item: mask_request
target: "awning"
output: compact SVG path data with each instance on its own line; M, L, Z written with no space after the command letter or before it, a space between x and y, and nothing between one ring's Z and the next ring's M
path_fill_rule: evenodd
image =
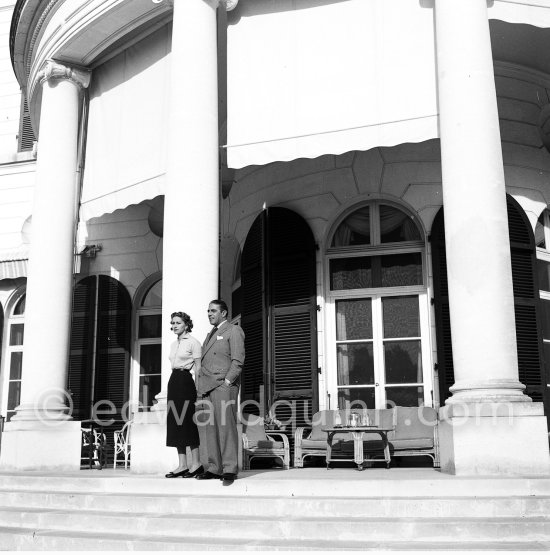
M239 21L228 27L228 125L227 154L228 166L234 168L306 157L311 158L326 154L339 154L353 150L367 150L374 147L424 141L438 136L438 128L433 11L412 0L350 0L343 2L297 2L290 0L278 2L275 10L271 0L239 3Z
M0 280L5 279L12 279L27 276L28 256L28 249L25 247L18 250L12 251L0 251Z
M86 220L150 199L164 193L164 182L166 167L166 144L167 108L171 35L169 26L165 26L94 70L90 94L85 167L81 200L81 219Z

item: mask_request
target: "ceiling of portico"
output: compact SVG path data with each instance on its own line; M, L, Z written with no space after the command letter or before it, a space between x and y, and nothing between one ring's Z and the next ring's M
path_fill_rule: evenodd
M494 60L498 62L504 62L528 69L533 70L547 74L547 78L550 79L550 29L536 27L525 24L508 23L497 20L490 20L491 40Z

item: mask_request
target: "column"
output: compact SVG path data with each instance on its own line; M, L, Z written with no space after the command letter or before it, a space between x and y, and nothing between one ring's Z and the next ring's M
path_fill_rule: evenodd
M165 192L163 246L163 288L162 391L157 397L156 410L149 414L143 413L137 416L133 426L132 470L137 473L170 470L178 463L176 450L165 446L166 388L171 371L168 357L171 343L175 340L169 325L171 312L184 311L190 315L194 324L192 334L202 343L210 327L206 313L209 301L218 297L219 283L219 222L220 186L219 163L218 107L217 9L219 5L225 10L226 2L218 0L173 1L173 15L167 165ZM228 9L235 8L236 1L227 2Z
M5 427L2 444L1 463L2 468L78 469L80 465L80 423L72 421L70 403L66 391L71 314L75 221L77 210L77 155L81 92L89 84L90 74L48 60L38 75L38 86L42 86L42 98L39 141L33 209L33 227L29 258L29 273L27 282L25 327L21 398L16 414Z
M542 407L523 394L524 386L519 382L515 332L514 304L503 163L486 0L435 0L435 16L442 169L448 280L455 383L451 389L452 395L441 412L442 422L440 426L442 469L459 474L515 474L548 472L548 443Z

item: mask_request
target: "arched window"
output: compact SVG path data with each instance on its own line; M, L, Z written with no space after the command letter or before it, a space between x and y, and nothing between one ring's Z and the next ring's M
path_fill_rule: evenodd
M26 298L25 294L19 294L19 297L14 304L8 319L7 334L6 359L4 370L6 374L6 380L4 383L7 393L4 399L4 403L3 412L6 416L6 420L9 421L15 412L15 408L19 405L20 401L22 370L24 327L25 308Z
M136 314L137 318L137 335L135 349L135 357L134 375L131 399L134 406L139 402L140 410L148 410L154 405L155 396L161 391L161 354L162 332L162 280L158 280L144 289Z
M432 403L431 392L432 382L429 346L428 305L424 264L424 242L421 227L413 217L400 207L383 201L375 201L354 210L339 223L330 238L327 254L327 328L329 340L328 364L335 370L329 392L337 396L339 408L358 401L365 403L369 408L381 408L388 405L413 406Z

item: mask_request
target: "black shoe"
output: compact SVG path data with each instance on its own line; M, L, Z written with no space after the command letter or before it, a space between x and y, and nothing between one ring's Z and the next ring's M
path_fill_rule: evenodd
M164 476L167 478L171 478L184 477L189 473L189 469L186 469L179 472L173 473L175 472L170 472Z
M217 479L221 479L220 475L209 472L211 471L207 471L202 473L195 476L195 478L200 480Z
M221 478L222 481L224 486L228 486L232 484L236 478L237 476L236 474L232 473L224 473Z
M204 473L204 469L202 465L192 472L189 471L185 476L182 477L187 478L191 478L196 477L200 474Z

